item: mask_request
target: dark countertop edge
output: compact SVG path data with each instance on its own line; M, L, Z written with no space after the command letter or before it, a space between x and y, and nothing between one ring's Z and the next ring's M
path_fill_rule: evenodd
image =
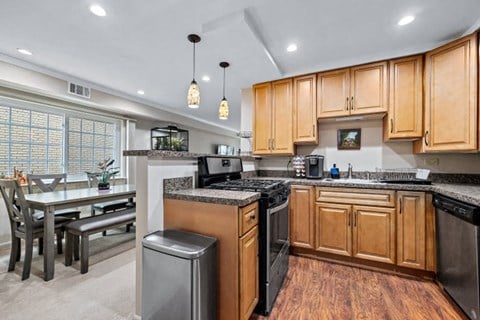
M259 160L263 157L251 156L238 156L224 155L212 154L194 153L182 151L172 151L150 150L123 150L123 156L145 156L152 159L174 159L187 160L196 159L201 156L224 157L231 157L240 158L245 161L250 161Z
M170 192L164 193L163 197L166 199L193 201L209 203L218 204L237 206L242 207L260 199L260 193L256 193L252 196L247 198L241 199L236 199L225 197L216 197L196 195L188 195L174 191Z

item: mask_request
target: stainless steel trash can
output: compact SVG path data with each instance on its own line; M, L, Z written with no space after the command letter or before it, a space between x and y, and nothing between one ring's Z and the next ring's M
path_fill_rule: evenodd
M193 233L174 230L165 230L148 234L143 238L142 297L142 320L157 320L161 319L178 320L209 320L216 319L216 249L217 243L215 238Z

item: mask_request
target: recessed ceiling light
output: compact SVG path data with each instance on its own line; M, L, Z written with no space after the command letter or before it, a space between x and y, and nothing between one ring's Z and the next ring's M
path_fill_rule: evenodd
M295 44L291 44L287 47L287 51L289 52L293 52L297 50L297 45Z
M102 17L106 16L106 12L104 8L99 5L98 5L95 4L90 6L90 11L94 14L98 16Z
M410 16L406 16L399 20L398 25L401 26L406 25L414 21L416 17L408 15Z
M146 94L145 93L144 90L140 90L142 89L138 90L137 89L137 94L142 95Z
M202 80L205 82L209 82L211 80L209 76L205 75L202 77Z
M26 55L32 55L32 52L26 49L21 48L17 48L17 50L18 52L23 54Z

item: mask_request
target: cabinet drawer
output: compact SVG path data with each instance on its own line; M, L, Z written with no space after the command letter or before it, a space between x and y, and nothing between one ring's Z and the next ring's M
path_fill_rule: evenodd
M244 234L250 230L252 228L258 224L258 202L255 202L251 204L246 206L239 209L239 234L240 236Z
M366 205L388 207L395 207L395 191L391 190L370 189L342 188L316 187L316 201L335 203L358 205Z

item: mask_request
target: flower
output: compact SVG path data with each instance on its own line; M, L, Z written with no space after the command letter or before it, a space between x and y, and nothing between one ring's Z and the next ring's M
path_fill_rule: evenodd
M111 177L118 173L119 173L119 167L112 167L113 164L115 160L113 159L108 158L98 163L98 167L101 171L101 174L99 178L99 182L106 183L108 183Z

